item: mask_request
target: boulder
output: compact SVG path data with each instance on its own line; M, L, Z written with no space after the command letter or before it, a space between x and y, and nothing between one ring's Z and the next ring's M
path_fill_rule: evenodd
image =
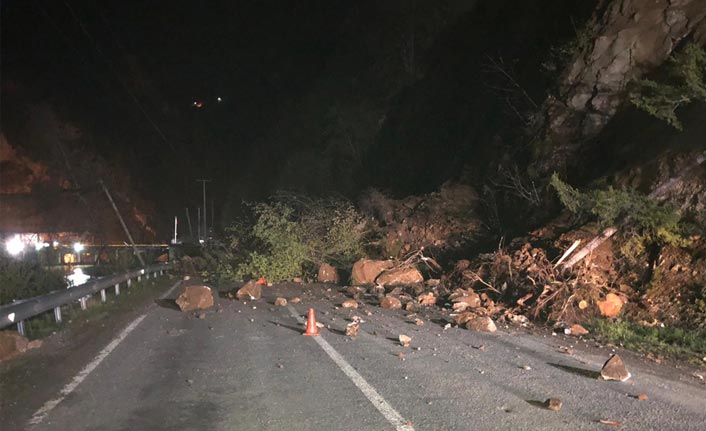
M211 307L214 305L214 301L211 288L201 285L186 286L184 290L178 297L175 302L183 312L187 312L202 309L206 309Z
M497 328L493 321L490 317L477 317L471 319L466 322L466 329L473 330L479 332L496 332Z
M394 269L386 270L379 274L375 279L375 283L384 286L394 286L407 285L419 283L423 283L424 279L420 271L413 267L403 267Z
M262 292L262 284L257 281L250 281L238 290L236 294L237 299L242 300L257 300L261 298Z
M601 377L605 380L615 380L623 382L627 380L631 377L631 373L627 369L624 363L620 357L616 353L609 358L603 366L601 370Z
M621 298L617 295L613 293L608 293L604 301L596 301L602 316L610 318L617 316L620 312L623 305Z
M25 352L28 348L28 341L25 337L14 331L0 331L0 360L4 360L21 353Z
M381 301L380 305L382 308L391 309L401 309L402 305L399 299L395 297L391 296L385 296Z
M327 263L322 263L319 269L317 278L319 282L326 283L339 283L339 277L338 272L336 268Z
M353 265L351 277L353 284L358 285L373 284L380 273L387 269L393 268L393 261L389 260L379 260L361 259Z

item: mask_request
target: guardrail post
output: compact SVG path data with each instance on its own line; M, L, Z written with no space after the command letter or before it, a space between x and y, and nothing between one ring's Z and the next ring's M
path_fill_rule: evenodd
M138 275L137 277L137 281L138 283L141 282L141 275Z
M21 320L17 322L17 330L20 335L25 336L25 322Z
M61 309L60 306L54 308L54 315L56 323L61 323L62 321Z
M86 310L87 308L87 302L86 297L83 297L79 299L80 305L82 310Z
M101 297L101 302L105 303L107 299L105 289L101 289L100 293Z
M131 286L131 279L128 279L127 282L127 287L130 288Z
M114 287L116 297L117 296L120 294L120 284L118 283L116 283ZM129 285L129 279L128 281L128 287Z

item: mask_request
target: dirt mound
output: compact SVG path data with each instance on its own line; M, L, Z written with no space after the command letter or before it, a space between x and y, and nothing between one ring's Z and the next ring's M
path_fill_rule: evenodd
M419 196L411 196L401 199L393 199L376 190L369 190L360 200L360 210L375 221L375 229L381 239L376 243L382 256L397 258L419 249L432 247L436 250L442 251L452 248L459 248L479 232L482 223L475 214L478 199L477 194L471 186L446 182L437 192Z

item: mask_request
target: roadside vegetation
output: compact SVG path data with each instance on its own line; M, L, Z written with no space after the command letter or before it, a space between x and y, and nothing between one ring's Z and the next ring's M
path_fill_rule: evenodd
M314 198L292 193L279 193L266 201L250 204L250 215L235 221L227 228L225 245L208 247L205 253L207 268L203 275L209 280L221 283L264 277L269 281L276 282L301 277L313 277L320 264L327 263L339 267L349 267L362 256L367 231L365 219L351 203L341 198Z
M57 290L65 288L67 284L61 272L53 271L45 269L38 261L16 259L10 256L4 254L0 254L0 305L11 303L14 300L24 299L48 293Z
M706 355L706 329L687 329L671 327L652 326L624 321L611 321L603 319L595 319L588 325L596 339L600 341L620 346L643 353L687 360L696 364L703 365L703 359Z

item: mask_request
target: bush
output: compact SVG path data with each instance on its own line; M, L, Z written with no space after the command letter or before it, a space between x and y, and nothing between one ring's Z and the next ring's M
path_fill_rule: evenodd
M50 271L43 268L39 263L35 262L17 260L5 255L0 255L0 304L6 304L10 303L14 300L25 299L45 294L60 289L66 288L67 284L63 276L59 273Z
M706 51L692 43L686 45L683 50L674 54L668 61L664 73L664 77L658 81L643 79L635 82L629 96L630 102L635 106L653 116L666 122L677 129L682 131L682 125L676 115L676 110L680 107L696 101L706 101Z
M551 183L552 187L556 190L560 200L567 209L581 218L588 216L595 217L602 227L620 224L624 227L627 233L628 240L621 248L621 253L627 257L635 259L644 253L648 246L653 245L663 246L670 245L681 247L688 245L688 241L684 235L684 229L679 212L672 206L668 204L661 205L654 200L634 190L619 190L611 187L605 190L595 190L583 193L563 182L556 173L552 176Z
M364 237L366 233L364 219L349 202L338 198L314 199L299 195L281 193L268 201L251 205L253 220L237 220L228 229L228 244L210 252L212 266L206 277L217 282L231 281L262 277L275 282L313 273L321 263L326 262L336 266L348 266L363 254Z

